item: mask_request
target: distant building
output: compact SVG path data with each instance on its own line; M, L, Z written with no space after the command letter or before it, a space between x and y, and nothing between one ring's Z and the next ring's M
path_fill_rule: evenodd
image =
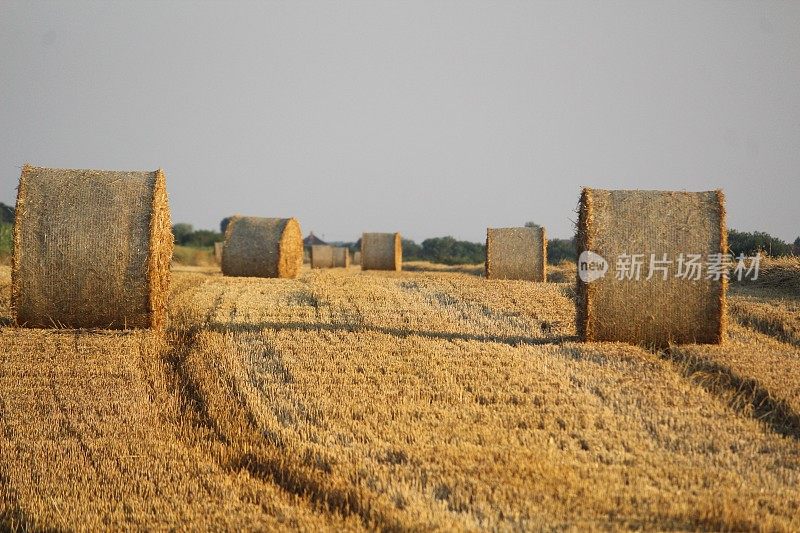
M320 239L311 231L308 236L303 241L304 248L308 248L314 245L326 245L327 243Z
M328 244L316 236L313 232L310 232L308 236L303 240L304 256L304 263L310 264L311 260L311 252L312 246L317 245L326 245Z

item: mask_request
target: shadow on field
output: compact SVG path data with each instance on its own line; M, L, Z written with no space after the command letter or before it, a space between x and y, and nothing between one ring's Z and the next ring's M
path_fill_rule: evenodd
M432 339L437 339L453 341L459 340L468 341L491 342L506 344L511 346L526 345L537 345L558 344L577 340L577 336L555 335L540 337L516 336L504 336L432 331L403 329L355 324L325 324L294 322L260 322L248 324L234 324L215 322L209 322L204 328L218 333L237 332L259 332L265 329L313 332L329 331L334 332L367 332L384 334L404 338L416 336Z
M669 349L661 353L663 358L674 363L679 369L683 376L692 380L713 395L723 400L736 412L764 423L774 432L800 441L800 415L791 408L784 400L773 398L770 392L753 379L741 377L728 367L706 358L681 353L675 350Z
M403 531L405 524L392 514L394 509L365 498L362 491L332 477L330 465L318 454L297 455L281 436L264 428L242 400L231 379L219 379L219 369L210 358L199 357L195 350L198 332L213 329L213 324L208 327L173 328L169 333L169 347L164 356L172 380L173 394L181 400L182 419L197 430L194 435L183 435L193 447L202 438L209 447L212 459L223 469L235 472L246 471L251 477L268 484L273 484L299 499L308 501L315 509L337 513L343 517L354 516L366 530ZM2 494L0 494L0 532L8 523L13 531L24 517L8 512L4 516ZM284 367L284 378L291 383L292 377ZM0 471L0 488L3 479ZM232 331L247 331L241 328Z
M728 302L729 315L733 317L738 323L747 328L753 329L780 341L800 348L800 330L792 323L789 312L767 313L759 312L757 307L747 301L730 298Z

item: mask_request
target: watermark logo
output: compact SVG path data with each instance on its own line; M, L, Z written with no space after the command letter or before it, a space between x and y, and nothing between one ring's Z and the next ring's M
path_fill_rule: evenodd
M585 283L590 283L599 279L603 278L609 269L609 263L600 255L591 251L583 251L578 258L578 274L581 280Z
M732 254L712 253L705 256L691 253L680 253L675 257L670 257L665 253L659 254L637 254L621 253L614 259L613 269L603 256L591 251L583 251L578 258L578 276L585 283L590 283L604 277L609 270L613 270L614 278L619 281L649 281L654 278L667 281L670 277L689 281L733 279L740 281L747 279L754 281L758 279L761 255L747 257L742 254L736 256Z

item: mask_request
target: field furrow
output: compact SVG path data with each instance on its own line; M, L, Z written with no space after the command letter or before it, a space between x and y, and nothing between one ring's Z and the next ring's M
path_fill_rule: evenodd
M461 272L360 273L359 269L305 272L297 281L225 278L212 268L175 271L168 333L162 341L146 333L2 330L0 378L0 515L5 525L113 526L338 529L476 529L598 528L795 530L800 527L800 443L792 431L783 431L759 410L744 407L742 390L708 377L712 368L755 384L755 390L796 413L799 389L786 372L798 363L797 348L736 324L722 347L676 347L664 354L618 343L576 343L573 305L569 285L487 281Z

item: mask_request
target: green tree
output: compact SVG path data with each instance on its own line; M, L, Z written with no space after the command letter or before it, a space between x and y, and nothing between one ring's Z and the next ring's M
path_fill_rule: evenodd
M574 237L570 239L558 239L560 238L549 239L547 245L547 257L548 263L557 264L565 260L572 261L576 261L576 245Z
M414 241L409 239L402 239L402 252L404 260L417 260L422 259L422 247Z
M485 262L485 245L480 243L474 243L466 241L460 241L450 236L434 238L427 239L422 242L421 251L422 258L429 261L446 264L469 264Z
M794 242L793 245L793 254L796 255L800 256L800 237L797 237Z
M741 232L734 229L729 229L728 236L728 244L731 252L735 254L754 255L759 252L763 254L775 257L782 256L791 255L792 251L792 246L778 238L772 236L765 232L756 231L752 232Z
M211 230L195 230L187 236L182 244L187 246L200 247L212 247L214 243L223 240L222 234Z
M193 226L187 223L178 223L172 226L174 238L176 243L180 245L185 245L189 237L194 231Z

